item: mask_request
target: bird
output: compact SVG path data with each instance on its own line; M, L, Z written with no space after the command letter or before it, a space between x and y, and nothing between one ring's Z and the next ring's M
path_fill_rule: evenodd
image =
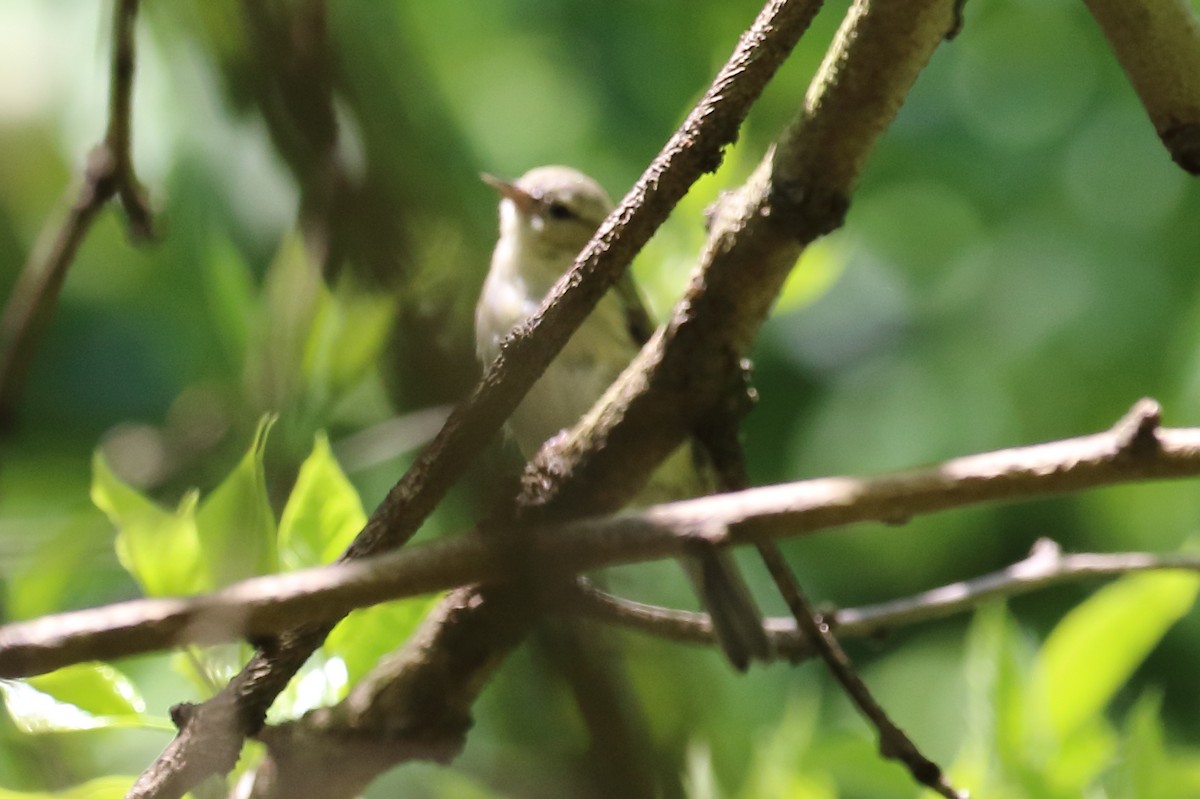
M546 294L569 268L614 206L608 194L596 180L570 167L553 165L534 168L512 182L486 174L480 177L499 193L499 236L475 312L476 352L485 366L497 357L509 332L537 312ZM601 300L530 389L506 425L522 454L531 459L544 442L575 424L613 383L649 338L654 328L633 278L627 273ZM710 617L719 646L735 669L744 672L752 660L769 661L772 651L757 604L727 551L716 550L685 559L684 566ZM659 466L630 505L634 507L709 494L717 488L715 472L698 442L686 441Z

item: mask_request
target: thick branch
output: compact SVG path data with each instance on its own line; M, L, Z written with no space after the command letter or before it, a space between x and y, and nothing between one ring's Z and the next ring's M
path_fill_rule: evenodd
M103 141L89 153L81 187L66 192L69 209L62 222L52 225L48 219L6 305L0 321L0 429L12 426L38 342L52 315L69 268L100 209L114 196L120 199L132 234L139 239L152 236L150 208L134 172L131 156L131 101L135 62L135 22L140 0L120 0L114 11L108 128Z
M502 581L510 575L517 547L523 560L555 565L567 574L614 565L686 554L700 537L714 544L741 544L802 535L865 521L902 522L915 515L997 501L1015 501L1130 482L1200 475L1200 428L1155 429L1156 408L1144 401L1109 431L1089 436L959 458L935 466L872 477L833 477L760 488L656 506L645 511L533 529L523 536L475 533L362 561L249 580L212 594L186 599L141 600L0 626L0 677L29 676L83 660L102 659L166 648L187 642L209 643L270 634L302 622L325 623L357 607L473 583Z
M1187 0L1084 0L1103 31L1147 112L1160 138L1176 163L1193 175L1200 175L1200 25L1193 7Z
M386 658L356 685L341 703L311 712L298 721L264 729L261 738L267 745L273 767L270 780L256 782L255 798L305 796L356 797L376 775L400 763L415 759L447 762L459 753L471 724L470 708L487 682L476 677L489 673L524 638L532 605L509 590L464 587L446 598L400 651Z

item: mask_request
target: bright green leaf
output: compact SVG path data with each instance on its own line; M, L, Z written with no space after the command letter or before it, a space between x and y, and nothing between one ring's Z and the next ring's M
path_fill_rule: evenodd
M1047 786L1058 795L1069 797L1081 796L1103 771L1110 766L1118 745L1118 739L1108 723L1101 718L1097 718L1073 731L1067 739L1063 740L1042 765L1041 776Z
M188 645L175 652L170 659L172 670L194 685L200 696L208 698L215 694L239 672L249 656L252 649L244 642L202 646Z
M278 541L280 559L285 568L296 569L328 563L338 556L365 524L366 517L357 493L342 471L333 454L326 436L322 433L317 436L312 452L301 467L294 487L281 516Z
M387 653L396 649L398 645L408 638L440 598L434 596L423 599L417 598L394 601L354 611L339 623L327 638L324 649L327 654L341 658L344 663L350 684L355 683Z
M72 702L64 701L38 689L27 680L0 680L0 696L15 727L23 733L33 735L130 727L175 730L169 720L147 716L121 707L111 714L93 713ZM111 692L92 704L101 706L113 698ZM72 693L77 693L78 686Z
M296 719L313 709L332 705L345 696L349 683L344 662L339 658L330 658L321 651L310 658L305 665L272 704L268 716L268 723L276 724Z
M236 467L209 496L201 502L195 517L200 546L214 584L219 587L242 579L275 571L275 523L267 492L263 458L267 437L275 417L268 415L261 419L249 450Z
M55 732L70 732L95 729L105 726L96 717L72 704L60 701L34 688L24 681L5 681L0 681L0 694L13 723L21 732L34 735Z
M782 314L801 309L815 301L833 285L841 274L846 262L846 257L842 249L828 239L821 239L808 247L790 273L775 304L773 313Z
M120 563L139 584L147 596L166 596L196 593L212 587L201 567L194 510L196 499L195 493L186 495L175 512L165 510L123 482L112 472L98 450L93 457L93 479L90 496L95 505L106 514L117 529L115 548Z
M91 568L99 537L107 534L107 526L100 530L91 508L64 519L42 539L32 542L32 549L23 560L21 568L6 573L3 582L3 602L8 620L31 619L56 612L67 606L74 591L78 589L80 570Z
M1170 789L1173 780L1169 770L1166 749L1165 732L1161 718L1162 694L1157 691L1150 691L1139 697L1129 714L1126 726L1126 744L1121 766L1123 781L1121 794L1129 799L1167 799L1178 794Z
M1101 713L1113 696L1174 623L1192 607L1200 582L1200 576L1176 572L1160 572L1128 576L1105 587L1067 614L1047 639L1039 655L1033 689L1047 702L1052 728L1061 741Z
M100 663L84 663L68 666L27 680L29 685L61 702L72 704L89 713L102 716L135 715L145 712L145 704L132 682L123 674L108 664Z

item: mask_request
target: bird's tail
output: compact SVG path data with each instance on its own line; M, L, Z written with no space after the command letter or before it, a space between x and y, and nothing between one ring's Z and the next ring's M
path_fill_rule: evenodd
M698 560L687 563L687 570L712 621L715 635L722 650L733 666L740 671L745 671L751 661L769 661L772 656L772 647L763 625L763 617L745 581L735 565L729 552L719 550L704 554Z

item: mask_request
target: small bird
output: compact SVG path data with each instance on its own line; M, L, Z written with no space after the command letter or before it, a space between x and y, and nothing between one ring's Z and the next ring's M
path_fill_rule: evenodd
M500 234L477 307L475 321L477 356L485 365L493 361L510 331L537 311L548 291L569 268L613 207L609 196L595 180L567 166L543 166L530 171L512 183L485 174L482 179L500 193ZM600 302L533 386L508 422L509 430L524 456L531 458L545 441L575 424L613 383L654 331L633 279L627 274ZM718 642L733 666L743 671L753 659L768 660L771 652L759 609L727 552L715 552L683 563L711 617ZM669 456L650 478L633 504L642 505L703 495L716 489L716 478L703 450L690 440Z

